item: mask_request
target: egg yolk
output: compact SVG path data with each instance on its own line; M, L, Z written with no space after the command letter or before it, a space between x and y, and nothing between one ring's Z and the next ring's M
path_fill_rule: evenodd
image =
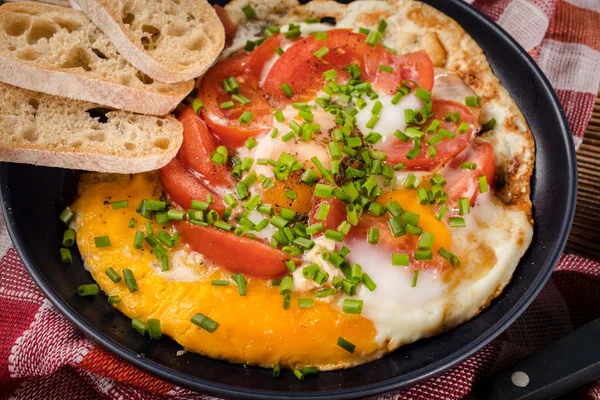
M269 367L280 361L284 367L318 366L322 368L347 367L358 363L366 357L375 355L380 346L375 341L376 329L370 320L360 315L343 314L335 304L340 300L336 295L324 300L316 299L312 308L302 309L297 306L299 297L315 298L314 293L292 294L290 309L284 310L279 288L262 279L247 278L247 295L241 296L235 283L229 279L231 273L193 259L185 258L187 267L191 267L198 277L189 281L171 279L159 272L160 264L146 243L142 249L133 249L134 233L146 230L145 223L150 221L155 235L164 227L141 216L134 210L142 199L159 199L162 190L157 174L149 173L121 177L113 181L98 182L84 177L80 185L79 197L73 205L79 249L92 276L108 296L118 296L120 302L114 306L130 318L139 318L144 322L151 318L160 319L162 333L173 338L186 349L197 353L238 363L256 364ZM121 275L124 268L131 269L136 279L139 290L133 293L129 292L124 281L113 283L104 271L110 266ZM202 313L219 323L219 328L211 334L189 321L197 313ZM176 272L175 254L189 256L190 250L181 242L168 252L171 269ZM94 237L109 235L111 247L95 248ZM351 354L336 344L340 336L357 346ZM113 210L109 202L126 199L130 202L126 209ZM229 286L211 286L212 279L230 280ZM136 221L133 229L127 226L133 217Z
M404 190L396 190L388 192L384 192L377 200L378 204L385 205L391 201L397 201L400 206L405 210L419 215L419 226L426 232L434 233L434 242L432 250L435 251L442 247L449 249L451 242L451 235L446 225L442 222L436 219L436 214L432 206L428 205L420 205L415 190L402 189Z
M312 188L299 181L303 171L296 171L291 174L289 178L284 181L275 180L273 186L263 192L263 199L265 204L272 204L277 212L281 212L281 208L286 208L291 209L302 215L308 215L311 209L312 197ZM288 191L293 192L293 194L289 193L294 199L285 196Z

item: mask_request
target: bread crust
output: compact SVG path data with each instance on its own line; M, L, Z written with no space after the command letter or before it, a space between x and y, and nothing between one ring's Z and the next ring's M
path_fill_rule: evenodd
M181 82L195 78L203 74L214 62L224 47L225 39L224 29L215 11L206 1L202 0L194 3L195 7L200 8L206 19L203 27L207 34L206 37L215 40L208 47L197 53L196 62L190 66L184 66L179 62L164 60L160 61L153 57L151 53L146 50L128 27L122 21L122 17L115 8L116 4L122 5L119 1L110 2L101 0L71 0L71 4L76 5L107 35L118 50L131 64L149 76L162 82L171 83ZM184 7L180 2L179 6Z
M26 89L91 102L138 113L157 115L165 115L174 109L193 88L193 80L170 85L155 81L145 81L146 77L127 62L108 41L104 34L93 25L82 12L38 3L22 2L0 6L0 20L3 28L0 32L0 81ZM10 18L17 17L30 22L29 26L21 32L6 32L5 26L10 26ZM66 65L71 55L78 55L77 50L84 53L89 68L70 65ZM31 40L35 24L50 26L54 31L35 40ZM23 57L23 53L36 55L33 57ZM104 59L97 55L93 51L100 51ZM72 25L65 28L63 20Z

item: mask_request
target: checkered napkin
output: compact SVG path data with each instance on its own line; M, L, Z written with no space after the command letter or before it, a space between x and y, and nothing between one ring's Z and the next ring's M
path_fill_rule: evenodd
M123 399L137 398L152 399L182 398L199 399L208 397L169 384L136 369L97 347L60 314L44 297L31 280L10 241L0 218L0 397L15 399L92 399L96 398ZM471 0L470 2L504 27L537 61L557 91L568 117L576 146L581 143L584 131L590 119L600 79L600 0ZM483 378L513 363L600 315L600 264L570 255L563 254L550 281L538 297L517 321L495 341L464 362L440 376L418 384L402 392L385 395L379 399L453 399L463 397ZM600 385L592 383L581 390L581 396L600 399Z

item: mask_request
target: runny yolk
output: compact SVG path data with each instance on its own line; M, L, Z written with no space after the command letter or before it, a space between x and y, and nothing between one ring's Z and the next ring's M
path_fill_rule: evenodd
M274 183L272 187L264 191L263 198L263 203L273 205L276 211L280 212L282 208L289 208L303 215L308 215L311 209L312 195L312 189L311 187L300 182L301 171L298 171L291 174L289 178L283 181L274 180ZM288 190L292 192L296 195L296 198L292 200L285 195Z
M432 206L419 204L416 191L412 190L403 189L384 193L378 198L377 202L383 206L392 201L396 200L403 209L419 215L420 216L418 225L422 228L424 232L429 232L433 233L435 237L433 247L433 252L442 247L450 249L451 238L450 233L446 225L442 222L437 220L435 212Z
M215 358L223 358L233 362L270 366L279 361L285 367L313 365L323 368L350 366L370 356L374 356L383 344L377 344L374 339L377 332L372 321L360 315L344 314L334 303L340 300L332 296L332 302L315 299L313 308L303 309L298 308L298 298L316 298L313 293L293 294L290 308L286 310L282 307L283 296L279 294L279 288L262 279L247 278L247 295L241 296L227 271L205 264L190 256L190 250L181 242L168 252L172 276L158 272L161 266L146 243L141 251L132 247L136 231L145 231L146 220L134 211L137 205L142 199L158 199L162 191L156 174L147 173L121 177L117 181L99 182L83 178L80 184L80 196L73 205L78 246L92 276L108 296L118 296L121 301L114 306L130 318L140 318L144 323L150 318L160 319L162 333L173 338L186 349ZM113 283L104 272L110 266L121 275L124 268L131 268L140 289L132 294L123 281ZM221 325L214 333L210 333L191 323L191 318L197 313L203 313ZM176 274L178 268L176 258L186 260L178 262L195 271L197 278L186 281ZM357 346L352 355L337 345L340 336ZM94 237L109 235L111 247L95 248ZM129 207L113 211L110 201L129 199ZM212 279L230 281L228 286L211 286ZM152 230L156 234L163 228L152 219ZM132 229L127 226L132 217L137 221Z

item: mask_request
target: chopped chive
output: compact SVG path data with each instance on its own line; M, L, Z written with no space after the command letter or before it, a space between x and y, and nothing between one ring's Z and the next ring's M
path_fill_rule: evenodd
M97 248L110 247L111 245L109 236L102 236L100 237L94 237L95 247Z
M278 362L274 364L272 374L273 378L277 378L280 376L281 372L281 364Z
M315 187L314 194L316 196L322 198L331 199L332 197L333 190L333 186L317 183Z
M375 290L377 286L370 277L367 273L363 273L362 277L362 281L369 291L373 291Z
M460 120L460 114L457 112L448 112L444 117L445 122L456 123Z
M113 305L116 304L120 303L121 301L119 297L120 296L109 296L107 300L109 304Z
M481 133L483 133L491 130L495 128L496 122L495 118L492 118L492 119L482 126Z
M134 238L134 242L133 247L136 249L141 249L143 245L144 237L144 236L143 232L139 231L137 231Z
M247 40L245 46L244 45L244 50L247 52L251 52L255 49L256 45L255 41L249 40Z
M411 282L411 287L416 287L419 273L419 270L417 269L415 269L413 275L412 284Z
M184 211L180 210L168 210L167 212L167 216L169 220L175 220L180 221L184 220L186 214Z
M241 124L248 125L249 125L253 118L254 118L254 114L253 113L248 111L244 111L240 116L238 119L238 120Z
M95 295L99 293L99 286L96 284L84 284L86 285L81 285L77 288L77 292L79 296L90 296Z
M335 294L335 289L333 288L329 288L327 289L323 289L316 292L315 291L315 295L317 298L321 298L330 296Z
M334 240L338 242L342 242L344 237L344 234L341 232L329 229L325 231L325 236L326 238Z
M248 4L243 7L242 6L242 10L245 15L248 19L252 19L256 18L256 13L252 6L249 4Z
M353 353L355 350L356 346L350 342L345 339L341 337L339 337L337 341L338 346L339 346L345 350L350 353Z
M464 218L460 217L452 217L450 218L449 219L449 224L451 228L455 228L464 227L466 226L466 222L465 222Z
M72 263L72 256L71 251L67 248L61 248L60 251L61 261L67 263Z
M437 253L445 259L448 260L452 267L458 266L460 262L457 256L456 256L444 248L440 248Z
M197 313L191 318L191 322L205 330L210 333L212 333L216 331L220 325L219 323L213 320L205 315L201 313Z
M133 228L134 227L136 222L135 218L131 218L128 224L129 229L130 228Z
M64 231L62 243L64 247L72 247L75 242L75 234L76 236L75 230L71 229L68 229Z
M330 69L332 70L325 71L323 74L324 79L328 81L331 81L336 79L338 75L336 70L334 69Z
M285 275L281 280L281 282L279 288L279 293L283 295L292 293L291 292L293 287L293 277L289 275Z
M384 65L380 65L379 68L380 71L387 72L393 72L393 68L390 66Z
M392 254L392 265L397 266L408 266L409 264L409 255L407 254Z
M194 112L194 113L198 114L199 112L203 107L204 106L202 100L198 98L197 98L193 100L191 105Z
M147 326L141 320L137 318L133 318L131 321L131 325L137 332L143 336L145 336L147 332Z
M425 188L421 187L419 187L417 191L417 195L419 203L419 204L424 205L428 204L429 202L429 200L427 192L428 192Z
M480 193L484 193L488 192L489 188L488 186L487 179L486 175L482 175L477 178L478 180L479 189Z
M74 217L74 215L70 208L67 206L61 213L59 217L67 226L73 219Z
M291 88L287 83L283 83L281 86L282 89L287 97L291 97L293 94L293 92Z
M470 107L480 107L481 105L481 101L482 101L481 97L476 95L477 96L467 96L465 99L465 104Z
M123 200L119 201L111 202L111 205L113 210L116 210L129 207L128 206L128 200Z
M240 104L245 105L251 103L251 100L244 96L240 94L234 94L233 93L232 98L240 103Z
M304 375L301 371L297 369L293 369L293 373L296 377L297 379L302 381L303 380L305 379Z
M314 35L315 40L320 41L326 40L328 36L327 32L325 31L321 31L323 32L316 32Z
M329 51L330 51L328 47L324 46L315 52L314 55L317 59L322 59L325 55L329 53Z
M234 105L233 101L228 101L220 104L220 108L225 109L230 109L235 107L235 103Z
M367 44L373 47L377 46L376 45L380 40L382 35L381 34L379 31L370 31L367 36L366 41Z
M363 304L363 300L345 299L342 305L342 308L344 313L353 314L359 314L362 312Z
M383 34L385 31L388 25L386 21L382 19L379 23L377 29L377 31Z
M419 250L431 250L434 240L435 237L433 233L427 232L423 232L419 238L418 247Z
M122 272L126 285L129 291L132 293L138 290L137 282L133 273L130 269L123 269Z
M105 270L106 275L110 278L113 283L117 283L121 281L121 278L115 270L111 267L110 267Z
M312 308L314 305L314 300L311 298L299 298L298 301L298 307L302 309Z
M477 168L477 164L474 162L464 162L459 166L463 169L474 170Z
M309 235L313 235L322 232L324 228L322 223L316 223L306 228L306 234Z
M162 271L168 271L169 269L169 261L167 256L165 255L164 254L161 258L161 261Z
M462 197L458 199L459 215L463 216L469 214L470 210L470 200L471 199Z
M148 332L151 339L155 340L159 340L163 337L162 336L160 325L160 320L156 319L148 319L147 324Z
M211 280L211 285L214 286L227 286L229 285L229 281L227 280Z
M240 273L235 273L231 278L237 285L240 296L245 296L247 292L246 287L246 282L245 277L244 275Z
M207 202L196 200L192 200L191 203L191 208L193 209L205 211L208 210L210 204Z

